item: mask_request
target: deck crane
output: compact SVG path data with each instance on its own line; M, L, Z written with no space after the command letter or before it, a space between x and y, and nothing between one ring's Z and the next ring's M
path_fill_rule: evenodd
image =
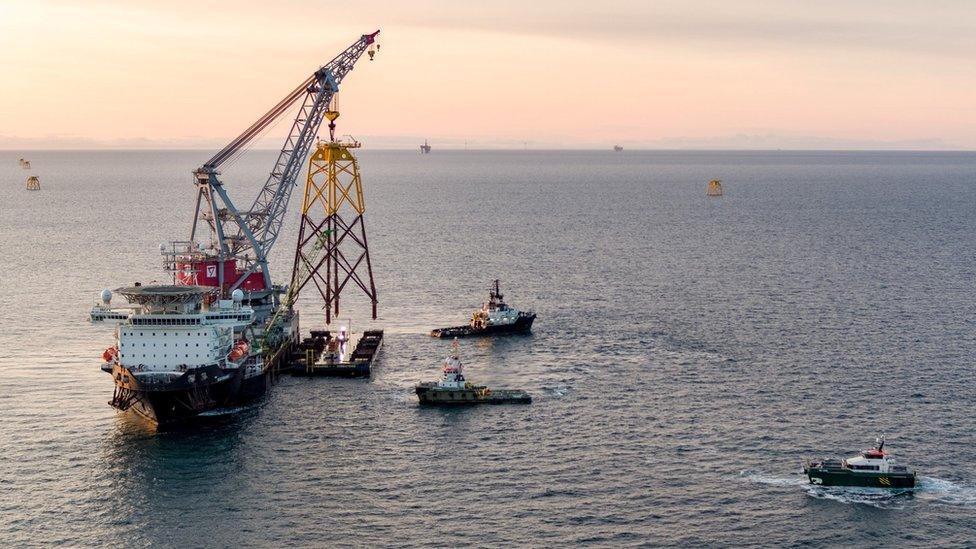
M165 262L178 282L218 287L224 296L239 288L251 292L253 300L264 301L270 310L277 306L280 292L273 287L268 264L268 256L280 232L291 193L332 99L338 90L340 83L367 49L373 54L378 30L371 34L365 34L345 50L313 73L259 119L194 172L194 180L198 190L195 212L189 241L179 241L161 249ZM301 106L269 176L248 211L241 211L232 202L220 178L220 168L241 152L301 100ZM208 225L211 237L209 246L202 249L196 240L200 220ZM274 303L267 303L268 296Z

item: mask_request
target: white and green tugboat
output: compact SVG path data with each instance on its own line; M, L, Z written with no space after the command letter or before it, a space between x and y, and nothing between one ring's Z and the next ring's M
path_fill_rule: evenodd
M810 462L803 469L812 484L826 486L846 486L888 488L914 488L916 481L916 472L905 465L898 464L895 459L884 450L884 436L877 440L876 447L863 451L860 455L842 460L832 458Z
M523 390L493 390L485 386L475 385L466 380L459 354L459 345L455 338L452 350L452 354L445 359L443 367L443 378L436 382L422 382L416 386L416 393L422 405L440 405L445 406L483 404L526 404L531 403L531 396Z

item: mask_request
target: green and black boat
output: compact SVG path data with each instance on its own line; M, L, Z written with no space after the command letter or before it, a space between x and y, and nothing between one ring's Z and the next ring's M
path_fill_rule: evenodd
M459 345L455 338L452 354L444 361L442 380L435 382L423 382L418 384L415 389L421 405L451 406L460 405L489 404L529 404L532 400L531 396L523 390L508 390L504 389L492 390L485 386L475 385L467 381L463 372L463 367L459 355Z
M916 472L904 465L898 464L894 458L884 451L884 437L880 437L875 448L863 451L860 455L842 460L830 458L808 463L804 468L804 473L808 475L811 484L826 486L845 486L887 488L914 488L916 483Z

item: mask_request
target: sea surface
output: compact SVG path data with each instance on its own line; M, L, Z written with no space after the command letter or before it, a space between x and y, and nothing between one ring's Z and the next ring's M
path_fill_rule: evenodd
M804 546L972 546L976 541L976 375L976 153L524 151L360 151L367 203L366 222L380 300L380 319L369 322L367 308L351 297L342 313L356 331L370 325L387 329L385 346L370 381L281 378L263 401L197 429L162 433L109 407L112 380L99 370L100 352L113 341L111 327L89 325L87 313L101 289L165 280L158 244L188 236L194 198L191 171L209 157L208 151L0 152L0 489L0 544L132 547L489 546ZM539 313L531 336L462 341L469 378L496 387L523 387L534 395L533 404L452 410L419 408L412 386L436 377L451 342L429 338L430 328L464 323L497 277L510 304ZM918 468L919 489L899 492L809 487L799 468L806 458L853 455L885 432L892 453ZM248 208L276 153L259 150L225 170L226 189L242 209ZM298 188L272 259L278 282L288 279L297 227ZM325 323L320 305L306 295L301 304L304 329ZM706 198L706 183L722 178L726 196ZM26 175L39 175L42 191L25 192ZM16 165L20 155L33 161L30 173Z

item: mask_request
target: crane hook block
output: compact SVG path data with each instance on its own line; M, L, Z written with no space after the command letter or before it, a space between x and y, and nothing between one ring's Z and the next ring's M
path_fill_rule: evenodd
M325 116L330 122L334 122L339 116L340 112L331 110L325 112Z

